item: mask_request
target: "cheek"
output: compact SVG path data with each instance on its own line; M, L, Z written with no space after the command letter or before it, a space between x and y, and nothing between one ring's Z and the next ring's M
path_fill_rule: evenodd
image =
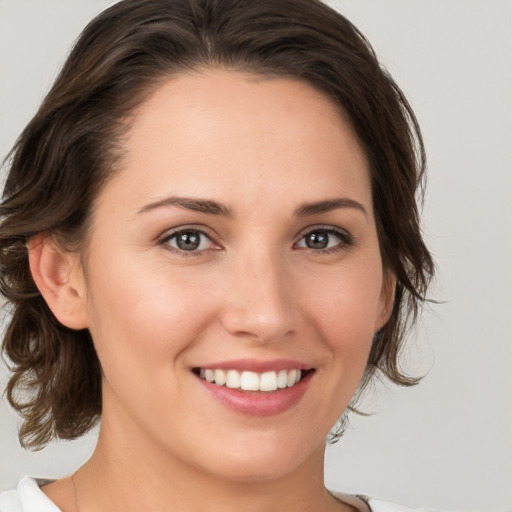
M348 345L353 343L357 346L365 340L372 340L375 329L375 325L382 312L383 305L382 296L382 272L379 259L375 259L377 264L355 265L341 266L329 272L310 272L302 279L303 287L300 295L307 298L307 304L306 308L322 327L325 331L326 337L334 342L338 340Z
M357 388L366 368L375 332L375 323L381 312L382 273L379 258L374 258L376 264L359 265L351 267L339 267L329 275L323 272L316 275L310 272L308 282L303 281L310 290L307 294L305 290L300 291L301 296L307 297L307 304L303 307L309 314L309 323L315 326L317 335L328 354L329 361L325 367L325 372L333 377L327 381L325 396L332 396L332 401L329 407L333 422L349 402Z
M209 286L203 279L201 283L190 279L190 274L183 271L170 273L165 267L139 265L136 258L123 262L121 258L111 258L117 265L103 266L101 272L92 273L90 281L89 311L90 329L107 378L109 371L153 373L157 376L159 369L168 377L170 368L182 352L197 340L212 315L213 306L208 294L202 291Z

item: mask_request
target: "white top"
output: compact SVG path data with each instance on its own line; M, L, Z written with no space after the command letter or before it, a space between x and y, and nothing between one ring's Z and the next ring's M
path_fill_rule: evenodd
M7 491L0 493L0 512L62 512L41 490L39 486L51 482L48 480L38 480L24 476L20 481L16 490ZM432 509L412 509L390 503L372 499L368 499L368 503L372 512L442 512Z

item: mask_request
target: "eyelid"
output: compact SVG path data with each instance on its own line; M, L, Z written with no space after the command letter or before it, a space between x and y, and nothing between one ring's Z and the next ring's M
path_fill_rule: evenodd
M293 245L295 246L306 237L304 236L316 231L323 231L337 236L340 240L340 244L330 248L320 249L314 249L306 247L299 249L304 249L315 252L324 254L337 251L344 250L355 244L353 235L345 229L331 225L313 225L305 228L297 235L297 242Z
M211 229L205 226L191 225L183 225L165 231L157 239L159 245L165 245L167 250L185 256L197 256L211 250L218 250L223 248L221 244L217 242L216 236ZM307 235L316 231L323 231L334 235L339 238L340 243L333 247L322 249L314 249L306 247L300 248L319 253L327 254L333 252L344 250L355 244L352 234L345 229L337 226L320 224L318 225L310 225L305 228L296 236L297 240L294 244L294 248ZM167 242L178 234L187 231L194 231L208 238L208 239L214 247L206 249L191 251L186 251L170 246Z
M223 247L216 240L216 236L210 232L212 231L204 226L192 225L183 225L164 231L157 239L159 245L166 246L166 249L175 253L186 256L196 256L210 250L218 250ZM193 251L186 251L170 246L167 242L179 234L188 231L196 232L208 238L214 247L211 248Z

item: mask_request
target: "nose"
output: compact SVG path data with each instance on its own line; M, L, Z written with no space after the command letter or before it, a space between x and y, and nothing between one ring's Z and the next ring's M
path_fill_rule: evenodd
M255 340L262 344L277 341L293 333L296 328L297 314L294 299L293 286L284 265L280 262L278 257L266 256L246 258L231 266L229 275L225 282L227 291L225 296L221 320L224 328L231 334L236 336Z

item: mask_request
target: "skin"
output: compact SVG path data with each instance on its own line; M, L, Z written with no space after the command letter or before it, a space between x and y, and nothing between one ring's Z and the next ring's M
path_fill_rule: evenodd
M237 72L214 69L176 76L161 85L137 111L123 145L126 152L117 175L104 186L95 205L86 254L64 253L42 235L30 241L30 263L35 280L57 318L71 328L89 327L104 371L102 425L96 452L75 476L80 511L133 510L167 510L208 511L365 510L333 499L323 486L324 439L349 402L364 372L374 333L387 321L394 283L383 271L373 212L368 162L349 124L329 99L305 83L290 79L265 79ZM229 409L209 395L191 368L212 362L243 358L263 360L283 358L305 362L315 370L300 403L283 413L264 417L248 416ZM215 201L231 211L231 216L199 212L175 204L156 207L147 206L175 196ZM63 510L76 510L71 480L64 479L42 488ZM171 232L185 227L206 232L199 250L188 252L177 249ZM323 228L338 230L343 235L328 234L329 247L317 251L306 246L305 235ZM340 198L355 202L308 215L296 215L301 205Z

